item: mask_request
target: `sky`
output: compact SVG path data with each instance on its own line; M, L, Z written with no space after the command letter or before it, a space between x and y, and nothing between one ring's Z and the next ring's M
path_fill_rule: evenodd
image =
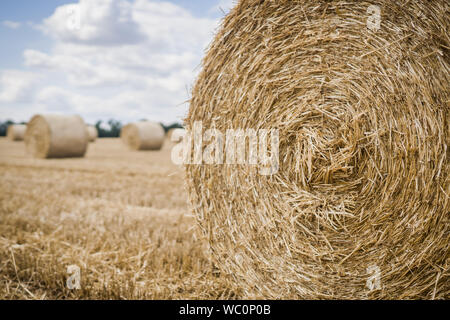
M36 113L79 114L89 123L93 124L98 120L116 119L125 123L142 119L158 121L168 124L182 121L187 112L191 88L200 69L201 60L208 45L212 40L221 20L234 4L233 0L73 0L1 0L0 8L0 120L27 121Z

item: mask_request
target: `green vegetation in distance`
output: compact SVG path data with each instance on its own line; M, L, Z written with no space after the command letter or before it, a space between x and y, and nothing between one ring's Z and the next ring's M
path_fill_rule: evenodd
M107 137L120 137L120 131L122 127L122 121L111 119L104 123L107 125L103 125L104 122L101 120L97 121L95 125L98 131L98 138ZM0 136L6 136L7 132L8 125L16 124L15 122L10 120L0 121ZM167 126L162 123L160 123L163 127L166 133L173 128L183 128L180 123L173 123ZM24 122L20 122L20 124L27 124ZM144 119L140 121L146 121Z

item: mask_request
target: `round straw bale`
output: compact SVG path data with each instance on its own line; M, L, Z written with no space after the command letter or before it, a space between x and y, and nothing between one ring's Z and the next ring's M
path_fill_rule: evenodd
M24 137L26 129L26 125L14 124L16 125L12 125L8 126L7 133L7 137L12 141L20 141L24 140Z
M202 63L202 70L193 89L189 112L185 121L189 132L197 121L202 121L203 128L214 128L225 134L227 129L277 129L279 134L279 168L273 175L262 175L250 165L185 164L190 198L201 228L209 241L217 266L234 277L249 297L280 298L315 298L373 299L450 298L449 257L450 224L449 133L449 92L450 74L448 1L402 1L380 0L367 1L285 0L275 1L241 0L224 20Z
M185 129L177 128L175 129L174 129L170 137L170 141L178 143L181 142L186 133L186 131Z
M123 127L121 131L121 137L125 144L129 146L133 150L157 150L161 149L164 141L165 135L164 129L159 123L147 121L138 122L129 124Z
M35 115L28 124L25 136L25 142L28 152L37 158L56 158L83 157L87 149L88 137L86 127L82 118L78 116L58 115Z
M98 137L98 131L96 127L91 125L89 125L85 128L87 128L89 142L95 142Z

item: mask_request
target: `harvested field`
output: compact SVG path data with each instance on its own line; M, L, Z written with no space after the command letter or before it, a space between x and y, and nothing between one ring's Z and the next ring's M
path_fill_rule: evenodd
M195 221L189 214L182 178L182 170L170 162L170 143L160 151L146 152L129 151L119 139L100 139L89 147L85 158L48 160L34 159L25 153L25 145L0 138L0 145L0 270L0 299L191 299L240 298L239 292L225 276L220 275L210 262L206 242L194 234ZM81 290L69 290L65 284L69 275L67 269L71 264L81 268Z

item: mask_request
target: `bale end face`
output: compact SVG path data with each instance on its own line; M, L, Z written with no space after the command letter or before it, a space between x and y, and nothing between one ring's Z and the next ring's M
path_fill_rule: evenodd
M230 129L278 129L280 170L272 176L259 176L249 165L185 165L190 197L201 228L208 238L218 266L226 273L232 274L250 297L281 298L400 299L423 298L450 298L449 271L450 195L448 150L449 132L448 86L449 80L448 1L417 1L404 3L388 0L366 2L324 1L271 1L241 0L224 20L221 28L203 60L203 68L193 89L189 113L185 122L189 131L197 120L206 128L214 128L223 133ZM381 12L379 29L375 28L371 16L377 12L375 5Z
M127 125L122 128L121 133L121 139L130 149L138 151L139 150L160 150L163 146L165 134L163 127L159 123L147 121L143 122L132 123Z
M25 136L25 143L28 151L34 158L60 158L83 157L87 151L88 137L84 122L81 117L77 116L49 115L35 115L28 124Z

